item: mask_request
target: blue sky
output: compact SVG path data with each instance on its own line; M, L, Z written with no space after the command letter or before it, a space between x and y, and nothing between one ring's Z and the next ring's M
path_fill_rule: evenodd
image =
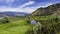
M0 0L0 12L10 11L15 12L22 12L31 13L37 9L38 8L42 7L46 7L55 3L60 3L60 0Z

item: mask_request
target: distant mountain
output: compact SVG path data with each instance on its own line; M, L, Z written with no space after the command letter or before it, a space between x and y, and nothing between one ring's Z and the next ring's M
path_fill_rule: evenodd
M32 15L43 15L44 16L49 15L56 14L60 15L60 3L56 3L58 4L54 4L44 8L41 7L37 9L37 10L32 13Z
M29 14L22 12L21 12L0 12L0 17L7 16L25 16Z

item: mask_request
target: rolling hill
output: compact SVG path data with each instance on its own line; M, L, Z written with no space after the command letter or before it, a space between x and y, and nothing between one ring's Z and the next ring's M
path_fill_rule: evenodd
M0 12L0 17L7 16L24 16L29 15L27 13L19 12Z

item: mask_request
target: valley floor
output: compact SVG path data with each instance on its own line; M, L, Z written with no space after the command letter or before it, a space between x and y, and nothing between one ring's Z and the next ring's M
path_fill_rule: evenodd
M1 24L0 25L0 34L25 34L27 30L31 27L31 24L27 24L27 21L23 18L17 18L19 19L15 18L17 19L13 18L8 20L10 20L10 22L9 23ZM56 30L60 30L59 27L60 29L60 16L58 16L58 21L57 19L58 22L55 21L56 16L54 15L50 15L52 16L44 16L46 17L42 16L43 17L39 16L31 16L30 18L34 20L37 20L41 23L44 30L43 32L47 29L44 27L48 27L49 30L48 31L52 32L50 30L53 28L55 27L55 30L53 29L55 31ZM60 34L60 33L57 32L57 34ZM21 19L23 20L20 20ZM53 25L52 26L52 24L53 24Z
M24 34L26 30L29 28L29 25L24 25L24 23L21 23L22 21L15 21L15 22L7 23L7 24L2 24L0 25L0 34ZM24 22L24 21L23 21Z

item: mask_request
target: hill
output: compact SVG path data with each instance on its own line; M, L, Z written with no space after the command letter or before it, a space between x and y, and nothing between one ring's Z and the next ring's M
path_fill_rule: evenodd
M7 16L25 16L29 14L22 12L21 12L0 12L0 17Z
M43 16L49 15L56 14L60 15L60 3L56 3L58 4L54 4L44 8L41 7L37 9L37 10L32 13L32 15L45 15Z

